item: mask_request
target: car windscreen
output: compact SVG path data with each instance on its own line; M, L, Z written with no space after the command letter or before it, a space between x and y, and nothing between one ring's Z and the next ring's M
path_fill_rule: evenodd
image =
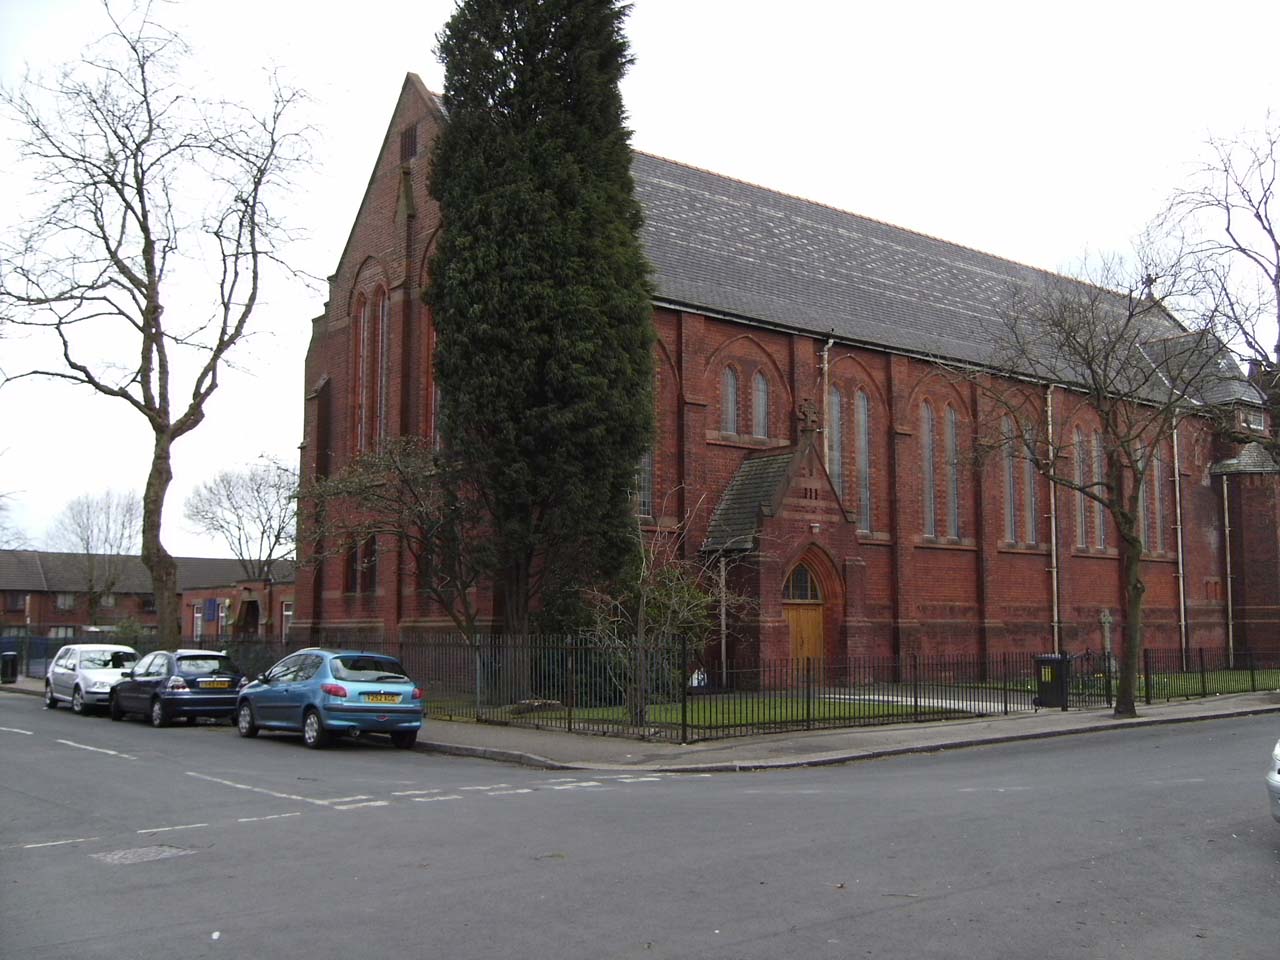
M242 672L229 658L218 656L184 656L177 658L177 669L179 674L186 676L202 676L218 674L225 675L238 675Z
M120 669L125 668L137 661L137 655L131 652L117 651L82 651L80 658L80 669Z
M343 655L334 658L331 662L331 671L335 679L357 682L360 681L373 682L381 680L391 680L408 681L408 677L400 663L395 659L388 657L361 655Z

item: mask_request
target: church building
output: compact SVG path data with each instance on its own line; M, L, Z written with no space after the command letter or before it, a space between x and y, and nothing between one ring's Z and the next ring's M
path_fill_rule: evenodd
M1043 283L1042 271L934 238L658 157L635 153L632 169L654 289L656 440L637 477L639 522L649 534L680 533L683 550L752 601L751 613L734 618L726 649L739 658L1102 650L1123 627L1123 586L1116 533L1106 513L1081 495L1049 483L1023 459L969 456L990 410L976 384L954 375L955 365L980 363L989 326L1012 286ZM408 74L320 317L314 318L305 371L304 477L331 474L382 437L434 435L433 328L422 297L439 216L428 190L430 145L445 121L441 99ZM1227 444L1205 419L1186 417L1168 448L1156 451L1144 500L1145 645L1157 649L1228 648L1280 654L1280 470L1259 443ZM310 557L300 543L293 636L322 642L327 631L394 637L452 631L451 620L417 588L411 560L390 537L358 545L358 565ZM1099 426L1085 413L1054 413L1053 386L1026 383L1042 414L1088 450ZM1232 411L1241 434L1266 435L1267 419L1260 395L1244 382L1214 401ZM493 623L493 597L480 601Z

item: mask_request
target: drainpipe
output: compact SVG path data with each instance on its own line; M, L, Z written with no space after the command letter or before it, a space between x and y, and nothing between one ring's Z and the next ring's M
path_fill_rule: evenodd
M1058 542L1058 532L1056 504L1057 483L1049 483L1050 552L1050 564L1052 607L1052 625L1053 649L1055 654L1061 654ZM1046 390L1046 426L1049 456L1054 457L1055 466L1050 469L1056 469L1056 454L1054 446L1053 401L1054 385L1050 384Z
M1228 667L1234 669L1233 593L1232 589L1231 528L1229 510L1227 475L1223 475L1221 479L1224 529L1224 539L1226 598L1226 616L1228 660Z
M1177 571L1179 602L1179 625L1182 668L1187 668L1188 644L1186 614L1186 601L1183 528L1179 435L1179 422L1175 419L1172 440L1174 465L1176 537L1177 545Z
M824 441L822 445L822 456L824 467L829 471L830 466L829 459L829 439L826 428L829 421L830 411L826 408L830 398L829 385L829 351L835 340L828 338L822 350L822 408L824 412L823 425Z

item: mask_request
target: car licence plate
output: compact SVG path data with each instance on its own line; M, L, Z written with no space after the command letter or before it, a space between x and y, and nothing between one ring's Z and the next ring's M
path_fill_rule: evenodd
M200 685L202 689L228 689L230 686L230 681L203 681Z
M393 694L368 694L366 697L366 702L373 703L396 703L400 702L400 696Z

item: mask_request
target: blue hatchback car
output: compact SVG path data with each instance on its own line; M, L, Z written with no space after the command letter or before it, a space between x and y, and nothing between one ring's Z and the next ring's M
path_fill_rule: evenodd
M368 733L388 734L394 746L407 750L413 746L423 722L423 695L394 657L370 652L308 648L287 656L240 690L237 700L237 726L241 737L255 737L260 729L302 732L304 744L311 748L324 747L334 736L358 736Z

